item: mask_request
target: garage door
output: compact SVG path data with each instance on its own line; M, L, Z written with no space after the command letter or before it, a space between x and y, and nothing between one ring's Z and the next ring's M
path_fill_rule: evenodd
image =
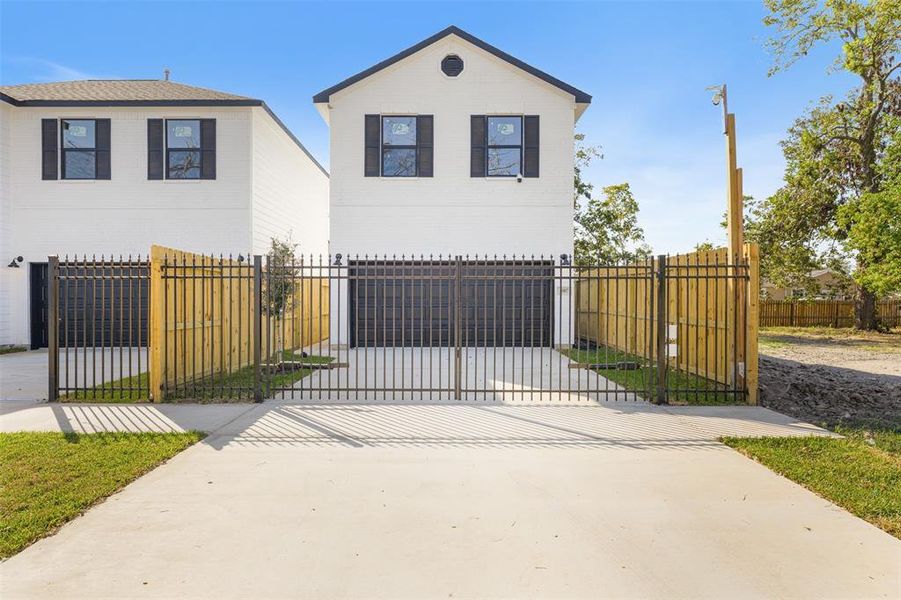
M59 347L111 347L144 346L148 345L149 277L147 263L99 264L69 264L60 264L59 297ZM32 264L31 291L32 347L47 347L47 263Z
M454 346L458 320L461 346L551 346L553 339L553 266L540 262L391 262L354 263L350 265L350 299L351 345L356 346Z

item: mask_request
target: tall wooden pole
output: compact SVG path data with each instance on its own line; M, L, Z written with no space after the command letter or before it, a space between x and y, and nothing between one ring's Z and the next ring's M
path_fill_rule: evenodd
M726 139L727 181L727 218L729 278L728 283L728 296L731 300L731 308L727 313L727 330L731 329L733 333L727 345L728 361L735 389L744 389L747 372L746 363L747 329L749 312L746 305L748 298L745 292L744 279L750 277L749 268L737 266L748 261L745 255L743 229L743 172L737 165L736 119L733 113L728 112L726 84L717 90L716 103L722 103L724 122L724 132Z
M743 191L742 172L737 166L736 135L735 115L729 112L726 116L725 132L726 138L727 166L727 217L729 261L732 265L741 257L743 241L743 226L742 222L743 214Z

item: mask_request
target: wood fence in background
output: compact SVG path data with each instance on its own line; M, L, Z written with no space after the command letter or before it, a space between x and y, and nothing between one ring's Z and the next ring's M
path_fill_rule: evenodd
M762 300L760 304L760 327L792 326L797 327L809 327L820 326L838 328L854 327L854 302L834 300L784 300L780 301ZM877 317L886 327L901 327L901 300L885 300L877 302Z
M150 262L150 391L154 400L164 399L167 390L222 374L232 374L261 362L279 362L281 351L304 348L329 337L329 287L326 279L297 280L280 314L263 316L258 305L267 308L265 285L271 280L262 273L262 262L207 256L153 245Z
M757 403L757 336L759 293L759 258L757 245L745 244L742 260L729 265L726 248L648 260L624 267L612 267L582 272L575 284L575 340L621 351L648 361L664 355L666 368L701 377L711 382L736 389L747 389L749 403Z

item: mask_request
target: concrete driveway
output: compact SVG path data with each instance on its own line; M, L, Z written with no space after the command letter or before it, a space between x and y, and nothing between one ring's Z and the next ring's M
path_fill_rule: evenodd
M594 405L520 406L465 404L265 404L256 406L196 445L42 541L0 565L3 597L330 598L674 598L739 598L743 597L850 598L898 597L901 586L901 542L715 441L723 433L808 435L818 430L767 410L753 407L676 409L631 402Z
M146 348L115 347L111 348L73 348L60 350L59 374L60 388L69 386L83 389L146 371L148 367ZM39 402L48 400L48 349L13 353L0 356L0 401Z
M339 368L320 370L297 382L293 391L275 393L275 399L307 399L341 401L366 399L391 401L412 400L440 401L453 399L454 379L454 348L414 347L340 348L326 344L318 344L306 351L319 356L331 356ZM463 347L461 351L461 367L460 380L464 400L507 403L518 402L591 402L608 399L635 400L635 394L626 391L622 387L591 370L570 368L571 360L553 348L507 347ZM367 392L347 391L356 388Z

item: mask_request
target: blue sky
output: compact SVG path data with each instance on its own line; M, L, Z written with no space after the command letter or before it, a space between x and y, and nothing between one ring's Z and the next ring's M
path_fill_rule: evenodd
M823 93L841 93L854 83L845 75L826 73L837 48L822 48L786 73L767 78L770 58L762 45L769 33L761 22L765 12L761 2L511 2L397 3L375 2L131 2L0 2L0 84L11 84L83 78L157 78L170 67L173 80L264 99L324 165L328 160L328 130L311 103L311 95L453 24L593 95L593 103L577 125L590 143L602 146L605 157L586 172L597 187L629 181L641 206L640 221L655 252L685 252L704 239L722 243L726 239L718 224L725 206L725 162L720 110L711 105L707 85L728 83L731 109L737 114L739 163L744 169L746 193L764 198L780 186L783 163L778 143L793 120Z

